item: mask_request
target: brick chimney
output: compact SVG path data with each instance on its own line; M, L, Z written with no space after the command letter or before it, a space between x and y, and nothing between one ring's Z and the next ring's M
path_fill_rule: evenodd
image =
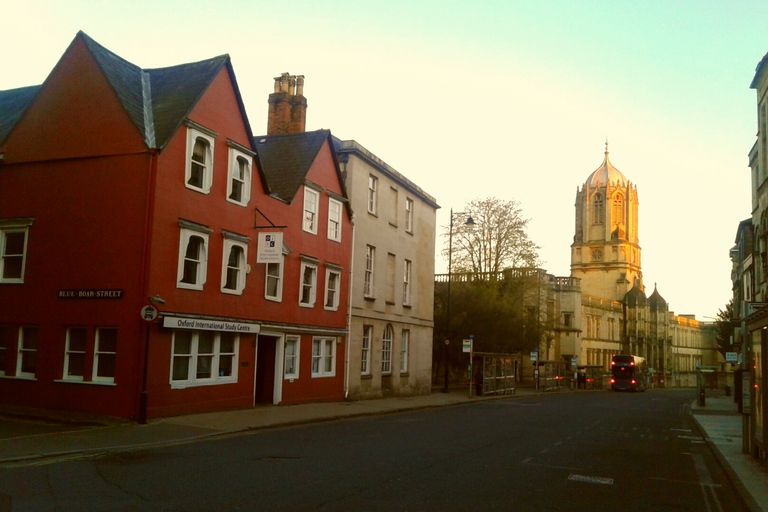
M267 130L267 135L302 133L305 129L307 102L303 95L304 75L294 76L286 72L275 78L274 92L269 97L268 125Z

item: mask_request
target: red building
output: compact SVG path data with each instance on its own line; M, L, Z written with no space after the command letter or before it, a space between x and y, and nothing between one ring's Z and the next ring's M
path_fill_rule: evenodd
M228 55L162 69L141 69L102 47L80 32L41 86L0 92L0 403L73 410L139 419L254 406L256 402L287 403L343 399L351 241L350 213L330 135L327 131L253 137ZM287 86L270 96L270 133L303 131L306 100L294 77L283 76Z

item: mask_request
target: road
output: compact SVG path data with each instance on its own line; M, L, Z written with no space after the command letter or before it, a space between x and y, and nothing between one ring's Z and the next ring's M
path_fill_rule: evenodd
M188 444L0 470L0 511L346 511L494 511L683 511L730 512L743 510L734 489L688 415L691 392L653 391L638 394L601 392L566 393L480 402L468 405L262 431Z

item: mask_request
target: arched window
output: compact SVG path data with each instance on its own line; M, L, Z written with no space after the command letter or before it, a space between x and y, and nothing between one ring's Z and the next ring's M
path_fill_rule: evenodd
M594 223L597 224L602 224L604 216L604 201L602 195L598 193L594 197L593 203Z
M620 224L624 222L623 217L623 211L624 213L623 204L623 197L618 194L613 198L612 219L614 224Z

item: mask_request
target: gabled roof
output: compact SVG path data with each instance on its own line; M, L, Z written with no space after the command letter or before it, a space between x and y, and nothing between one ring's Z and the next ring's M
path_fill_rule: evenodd
M4 91L0 91L0 143L4 140L32 102L41 86L38 85Z
M266 187L269 194L288 203L292 202L301 186L305 181L307 174L323 145L327 142L333 148L329 129L317 131L255 137L253 145L257 153L263 176L266 181ZM338 171L338 164L334 162L336 166Z
M253 137L229 57L224 55L198 62L163 68L145 70L112 53L81 31L74 38L82 40L116 94L127 114L150 149L162 149L170 140L224 66L231 79L240 111L248 136ZM34 96L28 89L38 90L41 86L0 92L0 143L4 140L21 117ZM16 99L8 109L4 106L3 97L9 94Z

